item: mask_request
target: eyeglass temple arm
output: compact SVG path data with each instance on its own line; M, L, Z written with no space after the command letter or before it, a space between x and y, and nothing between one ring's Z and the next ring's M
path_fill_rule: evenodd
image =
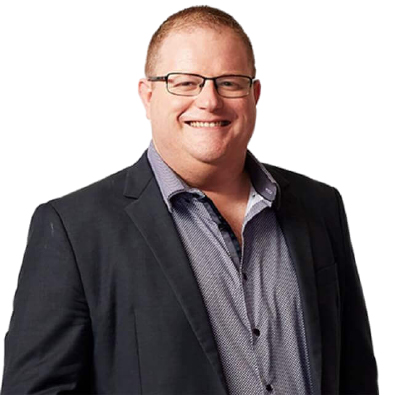
M147 80L150 81L165 81L167 80L167 76L157 76L155 77L147 77Z

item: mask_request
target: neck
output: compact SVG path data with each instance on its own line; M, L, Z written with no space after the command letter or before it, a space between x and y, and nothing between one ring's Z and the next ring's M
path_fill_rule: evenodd
M250 187L250 178L248 173L245 169L245 161L247 152L241 152L238 156L232 155L215 164L202 162L193 158L172 160L174 156L167 157L160 152L154 142L156 150L162 158L172 170L190 186L199 189L212 199L217 201L226 200L238 200L243 199L249 195Z

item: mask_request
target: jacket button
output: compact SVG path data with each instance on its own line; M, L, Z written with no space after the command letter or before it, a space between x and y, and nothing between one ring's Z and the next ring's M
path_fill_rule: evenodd
M260 332L259 329L255 328L254 327L253 332L256 336L260 336Z
M242 275L243 275L243 279L246 280L247 280L247 276L246 273L243 272Z
M273 390L273 388L271 384L267 384L266 386L266 390L270 392L274 391Z

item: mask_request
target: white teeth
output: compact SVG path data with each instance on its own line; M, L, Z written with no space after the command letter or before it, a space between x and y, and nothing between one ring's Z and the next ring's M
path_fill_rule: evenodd
M225 121L213 122L204 122L194 121L189 123L189 125L193 127L200 127L198 128L205 127L216 127L225 125Z

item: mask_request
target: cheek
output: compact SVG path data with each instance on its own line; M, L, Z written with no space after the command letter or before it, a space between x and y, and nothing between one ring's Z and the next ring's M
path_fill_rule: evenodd
M254 100L252 96L250 96L247 104L246 113L248 114L250 123L254 124L255 123L256 113L256 105Z
M256 113L256 109L255 105L252 104L248 102L249 103L244 103L237 107L235 110L244 124L254 124L255 122Z
M241 108L239 108L238 113L240 121L238 133L240 134L241 138L249 140L253 133L255 127L256 113L256 107L254 106L246 105Z
M191 100L184 97L177 96L173 95L169 104L168 108L172 118L173 120L182 122L182 118L180 119L179 119L182 115L188 111L191 106Z
M153 120L155 119L157 124L159 122L163 124L175 123L179 121L179 117L190 108L190 103L183 98L173 95L166 94L165 96L156 98L152 103L151 115Z

